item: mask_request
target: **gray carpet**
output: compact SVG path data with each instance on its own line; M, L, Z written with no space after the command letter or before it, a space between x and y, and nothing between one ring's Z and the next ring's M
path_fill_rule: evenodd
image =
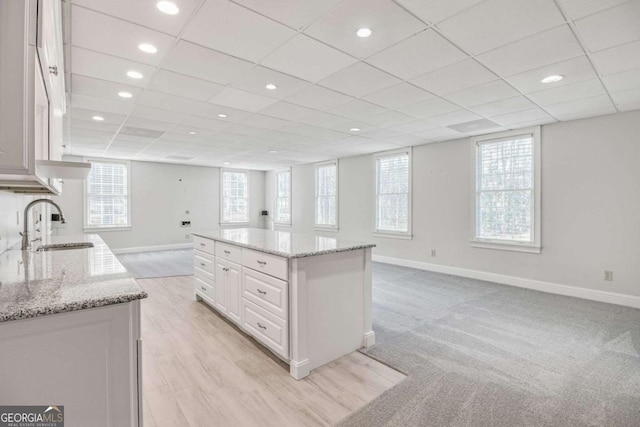
M469 279L376 263L373 269L374 327L377 343L364 353L407 374L408 378L341 422L345 426L640 426L640 310L528 290Z
M134 278L151 278L190 275L194 275L193 258L193 249L184 249L182 250L174 250L134 253L128 254L118 254L117 258Z

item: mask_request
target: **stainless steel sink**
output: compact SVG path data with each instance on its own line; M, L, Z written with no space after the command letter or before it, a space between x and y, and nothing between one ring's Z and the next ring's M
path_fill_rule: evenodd
M69 243L53 244L43 245L37 248L37 251L50 251L67 250L78 249L91 248L95 245L91 242L72 242L74 243Z

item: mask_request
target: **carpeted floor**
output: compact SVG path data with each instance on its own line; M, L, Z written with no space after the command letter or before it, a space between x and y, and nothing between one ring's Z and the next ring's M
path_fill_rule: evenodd
M407 379L340 423L348 426L640 426L640 310L406 268L376 263L373 269L374 291L374 327L377 344L363 352L407 374Z
M193 258L193 249L184 249L182 250L174 250L147 252L124 254L118 254L117 258L134 278L151 278L190 275L194 275Z

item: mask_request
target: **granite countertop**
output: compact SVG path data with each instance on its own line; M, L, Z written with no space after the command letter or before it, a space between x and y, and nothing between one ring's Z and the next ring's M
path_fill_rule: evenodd
M193 235L228 243L266 253L288 258L300 258L375 247L376 244L341 240L337 238L294 233L253 228L235 228L231 229L218 229L194 232Z
M10 249L0 255L0 322L36 317L127 302L148 297L146 293L136 281L129 274L98 235L87 235L52 237L42 244L59 244L73 242L90 242L94 244L92 248L39 252Z

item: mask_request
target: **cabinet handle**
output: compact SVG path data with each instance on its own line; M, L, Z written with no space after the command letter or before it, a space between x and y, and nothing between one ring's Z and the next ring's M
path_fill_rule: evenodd
M268 263L264 261L257 260L257 263L261 265L265 265Z
M204 263L200 263L201 266L206 267L206 264Z
M229 272L229 268L223 268L223 271L227 272L228 270Z
M202 290L205 291L206 291L206 288L205 287L201 287Z
M201 248L202 247L205 247L207 245L203 243L200 243Z
M224 253L228 255L232 252L229 251L227 250L224 250Z
M257 326L262 329L266 330L267 328L267 327L262 325L258 322L257 321Z
M56 66L50 66L49 69L50 73L56 75L54 76L58 76L58 67Z
M258 288L257 287L257 292L261 294L266 295L267 293L267 292L262 290Z

